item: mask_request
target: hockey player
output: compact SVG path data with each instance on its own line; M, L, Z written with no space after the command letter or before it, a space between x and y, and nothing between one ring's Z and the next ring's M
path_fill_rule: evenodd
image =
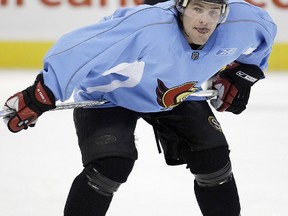
M213 81L212 87L219 90L219 96L210 102L219 111L227 111L238 114L245 110L249 97L251 87L264 76L262 71L267 68L267 62L276 32L276 26L265 11L241 0L236 1L216 0L179 0L160 3L154 6L142 5L136 7L120 9L97 24L77 30L62 37L51 49L44 58L44 66L33 85L9 98L3 108L16 110L16 114L5 119L8 128L14 133L35 125L37 118L45 112L55 107L55 101L65 101L74 93L75 101L104 99L110 102L96 108L79 108L74 110L74 120L83 162L84 169L74 180L69 193L64 211L64 216L105 216L114 194L122 183L126 182L137 157L137 150L135 146L134 131L138 119L142 118L153 126L157 140L161 145L168 165L186 164L195 177L194 188L197 201L204 216L240 216L240 204L235 181L232 171L228 145L223 133L205 98L188 97L190 93L201 90L201 85L225 66L228 65Z

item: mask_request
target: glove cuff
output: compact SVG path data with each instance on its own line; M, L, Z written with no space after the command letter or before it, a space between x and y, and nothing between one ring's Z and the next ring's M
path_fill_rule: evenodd
M36 78L34 84L23 91L25 103L28 105L29 101L33 103L30 106L33 104L36 109L35 110L39 116L43 113L56 107L54 94L52 92L44 83L43 75L39 74Z
M232 82L230 83L236 83L244 87L250 87L254 85L257 81L263 77L264 77L264 73L263 72L259 67L255 65L233 62L233 63L229 65L221 72L220 73L220 77L226 78Z

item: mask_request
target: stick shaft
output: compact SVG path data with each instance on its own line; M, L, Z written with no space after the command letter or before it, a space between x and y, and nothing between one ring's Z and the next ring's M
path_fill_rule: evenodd
M87 101L75 102L71 102L59 104L53 109L50 111L62 110L78 108L90 107L102 105L108 101L102 100L89 100ZM205 97L208 99L210 99L218 95L218 91L216 90L202 90L204 91L195 92L190 95L192 96L201 97ZM0 117L2 117L4 118L14 114L15 110L3 110L1 111L0 112Z

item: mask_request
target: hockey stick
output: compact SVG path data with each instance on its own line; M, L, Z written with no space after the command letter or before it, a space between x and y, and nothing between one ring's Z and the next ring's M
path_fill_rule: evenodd
M55 106L57 107L49 111L65 110L68 109L80 108L98 106L108 102L105 100L89 100L87 101L75 102L61 103ZM218 91L216 90L202 90L204 91L195 92L190 94L190 96L202 97L206 97L208 100L218 95ZM0 117L2 117L4 118L14 114L15 110L11 110L13 109L9 110L4 110L0 111Z
M102 100L98 100L100 101L94 100L89 100L87 101L75 102L61 103L56 105L56 108L49 110L50 111L64 110L69 109L78 108L89 107L98 106L103 104L107 102L108 101ZM0 111L0 117L2 117L4 118L14 114L15 110L11 110L13 109L9 110L4 110Z

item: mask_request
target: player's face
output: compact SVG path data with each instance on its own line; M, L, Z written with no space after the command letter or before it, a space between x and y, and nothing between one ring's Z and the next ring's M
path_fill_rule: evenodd
M207 41L217 26L221 13L221 4L206 3L202 1L191 1L184 10L182 19L185 35L189 43L189 44L193 44L204 45Z

